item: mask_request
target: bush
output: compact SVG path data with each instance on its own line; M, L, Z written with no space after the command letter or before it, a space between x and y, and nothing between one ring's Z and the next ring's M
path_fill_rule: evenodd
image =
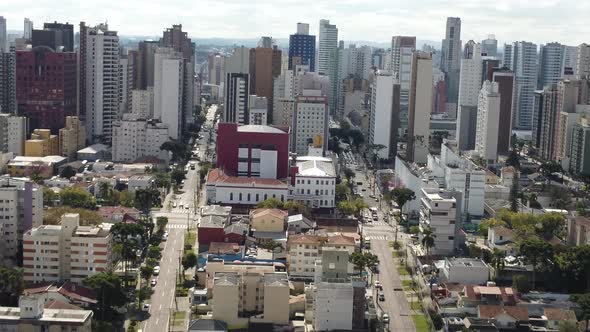
M530 284L527 276L523 275L514 275L513 278L513 287L516 288L519 293L528 293L530 290Z
M401 247L401 243L397 241L396 240L393 244L393 248L396 250L399 250Z
M409 230L409 233L412 234L416 234L420 233L420 230L418 226L411 226Z

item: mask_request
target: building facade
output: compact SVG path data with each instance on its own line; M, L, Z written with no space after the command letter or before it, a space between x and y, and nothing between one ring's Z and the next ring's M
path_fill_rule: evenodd
M478 117L472 113L477 113L478 97L481 86L482 61L481 54L481 45L470 41L466 46L471 45L472 49L468 56L461 60L461 67L458 99L457 122L457 139L460 150L473 150L475 146L475 131L476 123L471 121Z
M422 189L422 193L419 226L421 230L421 235L427 229L432 231L434 235L434 246L428 250L431 254L440 255L449 255L453 253L454 249L458 247L458 241L454 239L457 235L457 227L459 227L457 220L457 200L452 196L452 192L436 188L430 188L428 189Z
M293 130L292 151L300 155L307 155L309 146L312 143L317 144L322 148L324 152L327 150L328 138L328 129L329 115L327 101L327 97L323 95L317 90L313 91L309 91L303 95L297 97L293 117Z
M447 90L447 102L457 104L459 89L459 78L461 67L461 48L462 44L461 37L461 19L457 17L447 17L445 38L442 42L441 61L441 69L445 74L445 78Z
M168 127L168 135L172 138L176 140L181 138L183 119L183 97L184 75L184 61L182 55L171 48L158 48L155 53L154 62L154 118L160 119L160 121Z
M71 160L75 159L77 151L85 147L86 135L85 126L79 121L78 117L74 116L68 116L65 120L65 127L59 130L59 149L62 156L66 157Z
M534 109L534 93L537 83L538 72L537 57L537 45L526 41L514 42L511 47L504 49L504 66L514 71L516 84L513 107L513 129L531 130L533 125Z
M311 72L315 72L316 40L315 35L309 35L309 24L305 23L297 23L297 33L289 36L289 50L288 69L292 70L297 65L305 65L309 66Z
M0 113L4 113L17 114L16 85L16 54L13 48L11 51L5 50L0 53ZM0 37L0 43L2 43L2 37ZM3 47L0 45L0 49ZM1 19L0 24L1 26Z
M248 73L228 73L225 81L225 85L224 122L231 122L243 125L248 124L249 116L248 112L249 108L249 94L250 78Z
M31 139L25 141L25 156L34 157L38 157L53 156L60 155L60 151L59 138L57 135L51 135L51 131L48 129L35 129L31 135Z
M332 159L323 157L307 156L298 156L296 160L296 169L291 169L294 175L290 192L290 199L301 203L313 209L319 208L328 209L332 209L336 207L335 194L336 178L336 174Z
M123 120L116 122L113 127L113 137L112 160L119 162L133 162L142 157L148 156L157 158L167 161L169 157L168 151L159 149L163 143L169 141L169 127L165 124L161 123L156 120L151 120L139 119L124 116Z
M27 119L24 117L17 116L10 114L0 114L0 152L10 152L18 156L24 155L25 151L25 142L28 130L27 123Z
M485 81L481 90L478 103L477 118L475 149L486 164L494 164L498 158L498 132L501 125L500 120L500 102L499 85L495 82Z
M430 120L430 115L432 112L432 94L433 90L432 75L432 58L430 54L421 52L414 52L412 60L412 73L410 90L407 143L407 159L414 162L421 163L426 163L428 151L428 143Z
M369 144L382 145L385 147L378 151L378 158L385 159L393 158L397 153L397 140L400 126L401 86L396 78L390 75L376 75L371 90L371 100L370 117L369 134L368 138Z

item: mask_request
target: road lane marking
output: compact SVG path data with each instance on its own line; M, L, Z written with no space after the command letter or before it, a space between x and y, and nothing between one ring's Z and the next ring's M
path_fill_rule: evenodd
M162 304L160 304L159 306L159 310L160 312L162 308Z
M158 317L156 320L155 326L156 325L158 325L159 319Z

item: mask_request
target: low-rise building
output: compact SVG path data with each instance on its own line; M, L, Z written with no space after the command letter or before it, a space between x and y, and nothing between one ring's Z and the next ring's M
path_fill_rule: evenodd
M93 290L77 284L67 281L63 283L52 283L37 285L31 287L23 290L23 295L45 296L45 303L52 301L58 301L75 305L79 307L87 308L97 303L97 296Z
M335 198L336 176L335 170L332 159L323 157L310 156L296 157L296 165L292 171L294 175L294 179L292 179L292 187L290 191L290 198L303 204L311 208L318 208L331 209L335 208Z
M480 259L470 258L446 258L435 265L439 268L439 277L441 282L471 284L484 284L488 279L490 275L490 266Z
M92 161L92 162L104 159L109 155L110 155L109 151L109 147L107 145L99 144L94 144L82 149L77 151L77 159L80 160Z
M421 230L420 235L420 242L422 241L423 231L429 229L434 234L434 246L428 251L436 255L448 255L453 253L455 249L459 247L461 243L460 238L461 225L460 220L460 214L457 216L457 200L453 196L453 192L435 188L428 189L424 188L422 192L420 216L419 226Z
M315 229L317 226L315 222L308 219L302 214L298 214L296 215L292 215L288 217L287 224L287 230L289 234L297 234L306 233L311 230Z
M554 308L546 307L544 310L544 317L547 321L547 328L553 330L558 331L560 326L563 322L567 322L577 324L577 320L575 312L572 310L566 310L558 308Z
M133 162L143 157L155 157L165 161L169 160L169 155L168 151L160 149L162 144L170 140L169 129L167 125L153 120L138 119L127 113L121 121L113 124L113 132L112 157L113 161L128 162Z
M4 331L51 331L74 332L92 332L92 324L93 312L89 310L65 309L57 309L45 308L45 299L41 296L21 296L19 299L19 307L0 307L0 329Z
M2 176L0 179L0 264L9 266L17 264L17 259L19 248L22 244L23 234L32 228L42 225L43 221L43 191L31 181L27 179L21 179Z
M488 232L486 242L488 246L491 250L497 249L502 251L508 256L515 256L517 253L516 235L513 230L507 228L503 226L496 226L488 228Z
M128 178L128 191L132 193L140 189L149 189L154 187L154 176L150 175L134 175Z
M282 181L270 178L235 177L227 175L220 169L212 169L207 176L206 187L206 196L207 202L214 204L233 205L237 206L242 205L253 206L269 198L275 198L283 202L287 201L289 190L288 184Z
M66 123L65 127L59 130L59 142L61 155L71 160L75 159L77 151L85 147L86 133L83 123L79 120L77 116L66 116Z
M40 157L21 156L17 156L13 159L9 161L7 166L8 172L11 176L30 176L34 174L43 178L49 178L56 174L58 167L67 163L67 158L56 155Z
M577 246L582 245L586 245L590 244L590 218L582 216L576 216L575 218L568 220L568 244Z
M250 212L250 223L252 231L259 232L284 232L285 228L285 221L288 215L287 211L282 210L278 209L257 209Z
M512 329L516 330L521 326L528 325L529 321L529 314L527 308L519 306L484 305L480 305L478 308L478 318L493 320L496 327L501 330Z
M106 270L112 267L112 236L109 229L102 226L80 226L80 214L63 214L60 225L43 225L32 229L26 232L23 237L23 253L24 280L33 283L69 280L76 283L81 283L85 278Z
M59 137L56 135L51 135L51 131L48 129L35 129L31 135L31 139L25 141L25 156L34 157L42 157L56 155L60 155L59 142Z

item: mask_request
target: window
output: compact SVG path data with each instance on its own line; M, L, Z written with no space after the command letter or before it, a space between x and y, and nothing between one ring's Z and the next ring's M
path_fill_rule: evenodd
M242 201L242 193L239 193L239 201Z
M454 236L449 236L448 239L450 240L454 240Z
M259 195L257 192L256 196L256 200L258 203L259 199Z
M249 202L251 199L251 195L249 192L247 195L247 201Z
M230 193L230 201L233 201L233 193Z

